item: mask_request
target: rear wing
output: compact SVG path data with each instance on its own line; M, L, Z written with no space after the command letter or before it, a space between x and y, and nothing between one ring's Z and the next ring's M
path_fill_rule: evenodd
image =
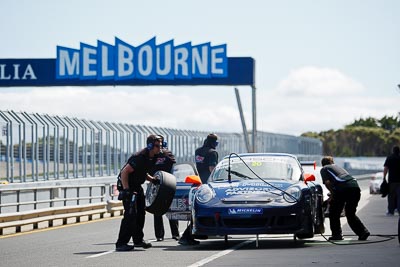
M316 161L300 161L301 166L314 166L314 170L316 170L316 165L317 167Z

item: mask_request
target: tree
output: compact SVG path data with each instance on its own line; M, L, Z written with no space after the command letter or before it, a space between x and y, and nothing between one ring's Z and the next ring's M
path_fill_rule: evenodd
M359 127L357 126L366 127L372 127L374 128L379 127L376 119L371 117L369 117L365 119L360 118L359 120L355 120L352 124L346 125L346 127Z
M346 125L344 129L334 130L330 130L318 133L312 132L307 132L301 135L303 136L317 138L323 142L323 153L327 155L341 156L343 157L366 156L387 156L391 152L393 145L400 145L400 121L398 117L388 116L384 116L383 118L377 119L370 117L363 119L361 118L348 125Z
M380 127L391 132L393 132L396 128L400 128L400 121L398 117L390 116L385 116L379 120L378 121L380 125Z

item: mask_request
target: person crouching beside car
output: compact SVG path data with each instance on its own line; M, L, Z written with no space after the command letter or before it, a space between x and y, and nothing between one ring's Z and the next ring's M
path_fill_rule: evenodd
M350 227L357 236L359 240L367 240L370 233L361 221L356 215L356 211L361 195L361 191L356 179L351 176L346 170L335 164L334 165L333 157L327 156L320 161L323 167L320 172L322 177L323 182L331 194L331 198L330 202L329 211L330 227L333 235L328 239L332 241L337 240L343 240L342 230L340 222L340 215L344 207L347 220Z

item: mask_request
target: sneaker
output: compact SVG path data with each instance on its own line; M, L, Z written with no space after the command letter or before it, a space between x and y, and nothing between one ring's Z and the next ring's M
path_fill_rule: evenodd
M164 240L164 238L163 237L159 237L155 239L157 240L155 241L160 242Z
M180 237L178 236L172 236L172 240L173 239L177 241L178 241Z
M338 241L343 240L343 236L332 236L327 239L330 241Z
M147 249L152 247L152 244L148 242L146 242L142 240L141 242L134 243L134 246L139 247L143 247L141 248Z
M134 249L134 246L126 244L122 244L124 245L120 245L116 246L116 251L130 251Z
M199 241L192 239L182 239L182 238L177 242L180 244L185 246L194 245L199 245L200 243Z
M387 211L386 216L391 216L389 217L394 216L394 211L393 213L389 212L388 213Z
M367 240L368 236L369 238L370 233L368 231L363 234L359 236L358 240L363 241Z

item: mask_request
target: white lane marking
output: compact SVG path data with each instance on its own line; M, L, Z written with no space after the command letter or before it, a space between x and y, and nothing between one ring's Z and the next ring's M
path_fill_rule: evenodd
M235 246L233 248L222 251L211 256L201 260L187 267L198 267L210 262L218 258L226 255L244 246L253 242L254 242L255 238L253 238L251 239L238 244Z
M255 241L255 238L248 240L238 244L231 249L229 249L225 250L206 258L195 263L187 267L197 267L201 266L218 258L226 255L246 245ZM361 192L361 199L364 201L360 201L359 205L356 209L360 210L363 208L368 204L370 196L368 193L370 189L366 189ZM109 251L93 255L86 257L87 258L94 258L106 255L115 252L115 250L110 250L112 251Z
M112 251L107 251L102 253L96 254L86 257L87 258L94 258L102 256L115 252L115 250L110 250Z
M359 202L359 204L357 208L357 210L361 210L362 209L369 203L371 195L369 193L369 189L366 189L361 192L361 198Z
M107 251L102 253L96 254L86 257L87 258L94 258L102 256L115 252L115 250L110 250L112 251ZM151 243L154 241L156 241L156 239L150 239L152 240L147 240Z

